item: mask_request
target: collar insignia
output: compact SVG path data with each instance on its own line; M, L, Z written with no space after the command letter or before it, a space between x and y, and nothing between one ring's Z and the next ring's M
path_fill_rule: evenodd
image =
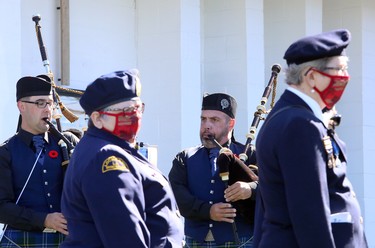
M103 162L102 167L102 173L115 170L120 171L129 172L129 168L126 162L122 159L114 156L110 156Z

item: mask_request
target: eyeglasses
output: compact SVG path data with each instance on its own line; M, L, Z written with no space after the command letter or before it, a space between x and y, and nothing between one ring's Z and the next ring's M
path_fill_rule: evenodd
M104 112L111 111L120 111L124 113L125 114L131 114L136 112L141 113L143 113L145 109L145 105L143 102L142 104L137 106L133 106L121 108L107 108L103 110Z
M39 100L32 102L34 101L30 101L22 100L24 101L20 101L23 102L28 103L35 104L38 108L43 109L48 105L49 107L53 107L53 108L57 107L57 103L50 101L52 102L47 101L43 101Z
M324 70L334 70L338 72L342 72L343 73L348 71L348 66L343 66L345 67L325 67Z
M335 83L337 84L346 86L346 85L350 79L350 76L348 75L331 75L323 72L317 69L313 68L310 69L312 70L319 73L320 74L330 78L331 79L331 83Z

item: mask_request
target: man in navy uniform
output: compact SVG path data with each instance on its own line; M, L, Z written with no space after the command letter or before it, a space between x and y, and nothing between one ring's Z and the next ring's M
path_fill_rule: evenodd
M0 145L0 223L6 224L6 230L1 242L0 247L18 247L22 246L33 247L57 247L68 232L65 218L60 212L60 203L63 181L62 153L58 144L59 138L54 136L49 130L49 125L43 120L46 118L51 120L54 105L52 94L52 86L47 76L41 75L37 77L26 76L17 81L17 104L21 118L21 123L18 133ZM72 136L67 137L74 145L79 141Z
M100 77L88 85L80 100L80 104L85 111L89 115L88 130L75 149L67 171L62 200L62 211L68 222L69 234L61 246L62 248L71 247L105 247L109 248L126 247L136 248L147 247L182 247L183 231L182 219L178 212L177 205L168 181L161 172L135 149L136 136L140 128L144 107L140 97L141 87L137 69L123 71L117 71Z
M225 181L220 176L221 169L219 161L224 153L219 155L219 149L213 140L213 138L223 147L230 149L232 153L238 155L244 152L245 147L234 140L233 133L237 104L235 99L230 94L216 93L203 96L201 116L200 137L202 145L185 149L176 155L169 176L170 181L182 214L185 218L185 236L187 247L245 247L252 247L254 207L255 190L258 182L248 180L244 181L232 179L233 183L226 189ZM255 164L255 154L252 149L250 157L247 164ZM246 173L244 171L235 174L229 173L230 177ZM245 210L245 213L239 210Z
M348 65L348 58L345 54L345 50L351 39L350 31L343 29L339 29L302 38L293 43L287 50L284 56L288 65L286 72L286 81L289 86L285 91L271 112L260 130L256 141L257 157L259 168L259 182L255 231L255 247L313 247L353 247L360 248L367 247L359 204L357 200L351 184L346 175L347 160L345 148L345 144L335 135L328 131L322 116L322 109L326 108L331 109L340 99L349 80Z

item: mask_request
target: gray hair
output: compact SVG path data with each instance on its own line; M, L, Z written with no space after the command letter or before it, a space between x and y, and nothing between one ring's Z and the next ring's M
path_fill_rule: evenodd
M288 85L292 85L292 84L296 85L300 85L303 80L304 73L306 73L304 69L310 68L312 67L317 69L318 70L324 71L325 68L329 61L330 61L331 57L327 57L329 58L324 58L306 62L298 65L296 64L290 64L286 70L285 71L285 80Z

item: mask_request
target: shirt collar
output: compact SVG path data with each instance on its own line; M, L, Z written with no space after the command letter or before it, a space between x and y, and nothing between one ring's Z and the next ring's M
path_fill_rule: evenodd
M26 131L21 128L18 133L17 135L20 137L23 142L29 146L32 146L33 144L33 142L32 137L35 136L31 133ZM49 142L48 132L45 132L43 136L44 136L44 139L48 144Z
M315 116L321 120L322 122L323 120L323 116L322 111L319 105L314 99L307 95L295 88L289 86L287 89L288 90L292 92L302 99L312 110Z

